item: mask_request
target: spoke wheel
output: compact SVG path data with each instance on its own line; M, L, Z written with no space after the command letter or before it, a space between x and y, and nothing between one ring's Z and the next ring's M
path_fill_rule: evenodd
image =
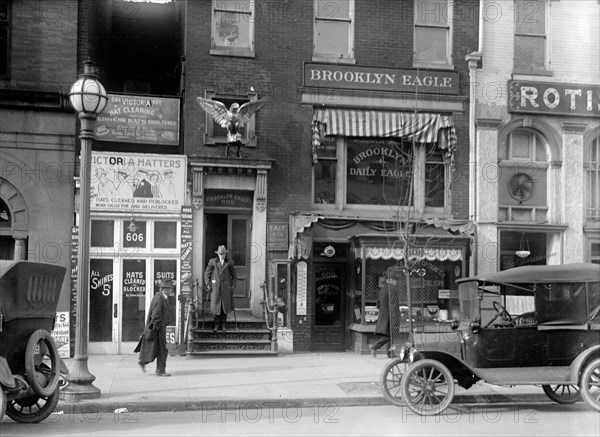
M390 361L383 369L380 376L380 385L386 399L391 403L399 406L404 404L401 393L401 379L407 368L407 363L399 358L397 358Z
M56 345L50 334L46 330L40 329L33 332L30 336L27 343L25 355L25 366L27 374L27 380L37 395L44 398L48 398L56 391L60 377L60 359Z
M59 400L59 390L56 390L49 398L43 398L35 396L21 399L16 399L9 402L6 407L6 414L12 419L17 422L24 423L37 423L46 419L54 410Z
M439 361L428 359L417 361L408 367L401 381L401 390L404 401L410 410L419 415L426 416L438 414L444 411L450 404L454 396L455 386L454 379L449 369Z
M575 385L543 385L542 387L546 395L553 401L560 404L573 404L581 400L581 395L579 387Z
M585 367L581 376L580 389L582 398L593 408L600 411L600 359L596 359L592 361Z

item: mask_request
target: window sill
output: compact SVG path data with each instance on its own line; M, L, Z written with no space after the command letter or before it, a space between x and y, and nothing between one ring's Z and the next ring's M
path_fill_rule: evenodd
M513 75L534 76L545 76L549 77L553 76L553 72L548 70L530 70L518 69L514 68L512 72Z
M417 62L413 62L413 68L423 68L427 69L446 70L455 70L455 66L452 64L441 64L435 63Z
M332 55L313 55L312 60L314 62L318 62L338 64L356 64L356 59L347 57L336 57Z
M255 52L249 49L231 48L210 48L210 55L221 56L241 57L248 58L256 58Z

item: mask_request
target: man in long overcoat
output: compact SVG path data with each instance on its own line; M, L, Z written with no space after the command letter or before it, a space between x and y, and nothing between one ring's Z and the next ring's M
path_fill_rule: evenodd
M386 283L379 289L378 303L379 311L375 329L375 333L381 337L372 345L368 347L372 350L372 355L376 358L377 350L386 344L390 343L390 320L389 301L390 285ZM391 352L387 352L388 357L391 357Z
M228 251L224 245L220 245L215 253L219 256L209 260L204 277L205 285L210 294L211 300L210 307L214 317L214 327L213 331L224 331L223 325L226 321L228 313L232 311L233 307L233 293L236 286L237 278L234 263L227 256Z
M174 289L174 284L172 280L167 279L163 279L159 287L159 292L155 294L151 302L149 310L145 329L142 337L135 352L140 352L139 359L139 364L143 372L147 364L157 359L156 372L156 376L171 376L166 371L166 363L168 354L166 338L166 328L170 321L168 298L172 293Z

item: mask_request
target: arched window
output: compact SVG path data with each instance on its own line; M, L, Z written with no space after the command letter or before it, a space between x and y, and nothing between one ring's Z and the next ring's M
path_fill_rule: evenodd
M586 204L585 206L586 222L591 223L596 223L600 222L600 137L596 137L589 143L585 146L584 166L585 174Z
M8 207L4 200L0 198L0 259L5 260L12 260L14 257L15 241L12 235L12 217Z
M511 131L507 136L506 141L502 143L499 152L499 202L498 221L503 222L543 222L547 220L548 203L547 198L548 148L546 140L536 131L525 128L521 128Z

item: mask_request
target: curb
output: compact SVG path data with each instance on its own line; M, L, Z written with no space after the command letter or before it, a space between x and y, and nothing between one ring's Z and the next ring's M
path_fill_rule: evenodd
M207 400L159 401L144 400L112 401L108 400L72 402L59 402L53 414L94 416L105 414L133 414L145 412L203 411L207 414L214 414L221 411L241 411L261 409L283 409L319 408L328 409L343 407L392 405L382 396L357 397L346 398L332 397L328 398L268 399ZM487 395L458 395L454 397L453 404L468 404L472 405L483 404L527 404L552 403L545 395L529 394L518 395L491 394Z

